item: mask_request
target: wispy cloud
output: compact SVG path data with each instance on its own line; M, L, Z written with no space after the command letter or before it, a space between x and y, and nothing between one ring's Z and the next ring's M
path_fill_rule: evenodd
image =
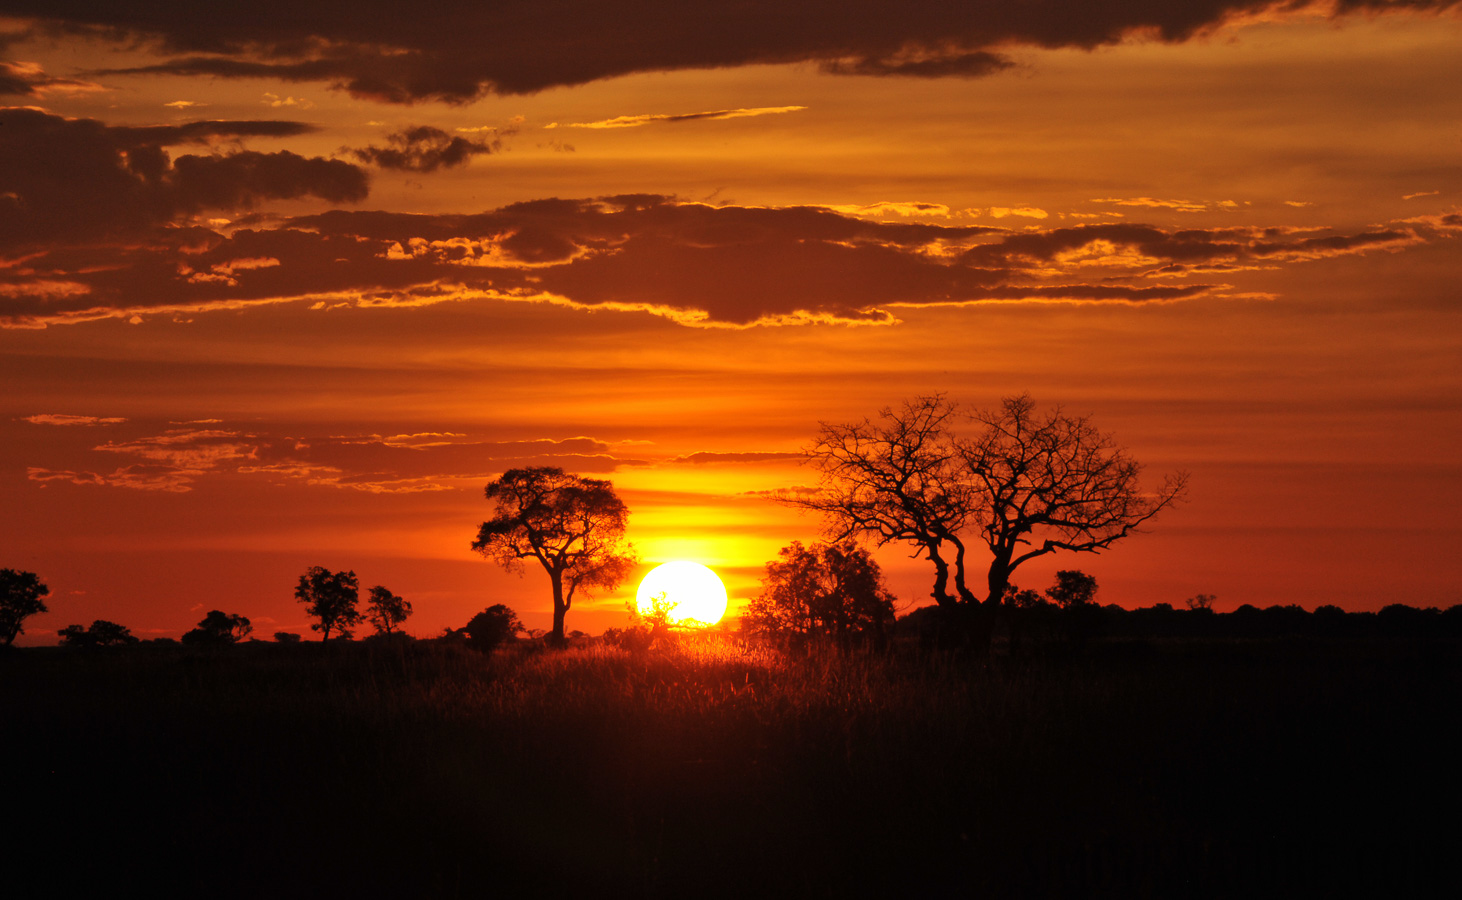
M638 127L654 123L706 120L721 120L788 113L806 109L806 106L782 106L777 107L743 108L679 114L651 114L623 116L591 122L580 123L550 124L548 128L560 127L592 129L608 129Z
M22 418L25 421L34 424L65 426L86 426L109 425L125 423L128 419L120 417L102 417L83 415L59 414L38 414Z

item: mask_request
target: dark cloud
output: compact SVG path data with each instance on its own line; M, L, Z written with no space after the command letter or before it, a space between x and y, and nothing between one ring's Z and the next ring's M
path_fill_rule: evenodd
M551 199L520 203L476 215L421 215L339 210L288 220L275 227L237 227L228 236L198 226L162 228L148 244L102 244L39 250L0 271L0 323L21 327L97 318L198 311L293 300L324 306L409 306L468 300L552 302L585 308L644 311L691 326L740 326L818 322L890 324L898 308L1017 301L1142 304L1225 294L1228 286L1191 280L1195 276L1244 271L1328 257L1395 249L1453 233L1443 224L1416 221L1353 234L1250 227L1179 229L1124 223L1014 232L986 227L875 221L812 207L773 208L713 207L652 195L625 195L591 200ZM374 452L406 458L395 444Z
M103 90L100 85L86 81L48 76L40 67L34 64L0 60L0 96L34 96L39 94L81 92ZM4 51L7 44L6 35L0 35L0 52Z
M342 161L303 157L286 151L267 153L234 149L171 157L165 148L173 145L233 143L248 137L297 135L310 129L306 125L284 121L202 122L153 127L114 127L92 119L69 119L32 108L0 108L0 249L145 234L157 226L206 209L229 211L248 208L266 200L313 196L337 203L361 200L367 195L367 176L362 169Z
M431 99L465 103L486 92L523 93L637 72L723 67L760 63L813 62L834 73L914 77L981 76L1009 66L1004 51L1019 46L1092 48L1136 35L1172 42L1184 40L1238 16L1307 7L1303 0L1186 0L1182 2L1056 0L949 2L945 0L804 0L794 3L753 0L710 8L677 0L645 0L627 5L575 0L508 0L491 4L462 0L407 7L381 0L334 0L305 4L287 0L263 0L245 5L210 7L206 16L181 11L174 3L115 3L108 0L11 0L8 15L36 20L40 29L120 40L145 39L172 60L131 71L329 82L360 97L401 104ZM1451 8L1456 0L1345 0L1315 9L1333 14Z
M351 151L361 161L387 169L420 172L431 172L441 168L450 168L463 165L473 156L491 153L500 147L500 141L471 140L461 136L453 136L442 130L431 126L417 126L389 135L387 139L390 146L383 148L372 146Z

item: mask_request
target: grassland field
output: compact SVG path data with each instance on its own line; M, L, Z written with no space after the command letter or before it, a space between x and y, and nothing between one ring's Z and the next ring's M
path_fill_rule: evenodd
M638 654L591 642L556 652L525 643L486 654L444 641L240 645L207 652L184 647L28 648L0 654L0 762L7 816L0 887L9 897L92 896L130 884L153 896L236 897L1296 897L1374 891L1376 896L1451 896L1462 795L1462 643L1455 639L1116 640L975 658L898 645L886 652L781 652L710 634Z

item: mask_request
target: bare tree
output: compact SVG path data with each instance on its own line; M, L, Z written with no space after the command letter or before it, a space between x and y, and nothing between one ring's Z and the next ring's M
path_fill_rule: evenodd
M787 496L786 502L822 513L832 540L868 535L880 544L903 542L914 544L914 557L927 556L936 568L932 595L939 605L957 614L975 641L986 645L1013 571L1028 560L1059 551L1098 553L1131 534L1183 495L1186 474L1169 475L1155 492L1145 492L1140 485L1141 466L1085 416L1070 416L1058 408L1040 415L1028 394L1004 399L998 408L967 413L939 394L906 402L899 410L884 408L876 420L840 425L825 424L806 455L822 476L818 493ZM990 554L982 599L968 583L969 548L983 543Z
M611 482L568 474L558 467L533 467L509 470L486 487L486 497L497 505L495 518L483 523L471 547L511 571L521 571L522 560L534 558L551 578L554 616L550 642L564 643L564 619L578 593L618 586L638 562L631 548L623 542L628 510L614 492Z
M377 585L371 589L367 609L366 618L376 629L378 634L392 634L413 612L411 603L383 586Z

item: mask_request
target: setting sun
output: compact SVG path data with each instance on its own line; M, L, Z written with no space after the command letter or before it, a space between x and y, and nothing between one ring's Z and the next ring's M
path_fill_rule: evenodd
M651 610L653 600L661 596L673 605L668 619L673 624L688 624L693 622L703 625L713 625L724 616L728 603L727 591L720 578L709 567L693 561L675 561L662 564L649 572L638 586L635 603L642 614Z

